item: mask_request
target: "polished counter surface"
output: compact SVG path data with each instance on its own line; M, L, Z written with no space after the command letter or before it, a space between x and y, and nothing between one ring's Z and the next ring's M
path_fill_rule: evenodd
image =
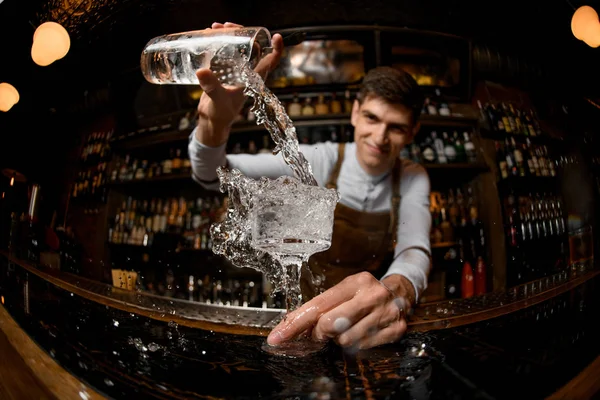
M295 360L263 353L264 335L281 316L281 310L239 310L257 315L249 327L242 327L236 313L226 311L222 321L215 321L211 314L223 312L224 307L208 309L200 304L155 298L166 303L159 311L162 303L145 304L149 296L103 287L104 295L89 289L91 283L74 276L56 275L0 254L0 294L4 308L25 333L58 364L90 389L81 396L95 397L97 392L109 398L320 398L381 398L442 399L465 398L545 398L555 393L555 398L567 398L565 393L575 396L574 385L584 372L597 381L600 329L594 321L600 309L597 270L547 278L509 291L466 300L433 304L418 309L411 317L409 331L399 343L361 352L344 351L332 344L319 353ZM585 396L598 390L597 385L578 383ZM195 307L200 307L196 315L185 313Z

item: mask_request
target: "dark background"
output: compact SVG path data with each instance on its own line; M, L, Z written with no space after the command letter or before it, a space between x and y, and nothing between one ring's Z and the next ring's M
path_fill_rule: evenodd
M592 49L572 36L570 21L575 8L584 4L562 0L492 1L456 0L436 1L405 0L401 1L362 0L342 1L274 1L126 0L5 0L0 5L0 34L2 38L2 61L0 65L0 82L9 82L19 90L21 99L8 113L0 113L0 168L16 168L31 180L48 181L69 171L69 164L66 151L80 140L80 127L103 111L110 110L118 118L131 118L134 99L143 78L139 70L139 55L146 42L157 35L207 27L214 21L232 21L247 25L267 26L271 31L292 27L343 24L359 24L404 27L452 33L472 40L474 72L502 80L503 70L506 79L520 75L522 84L526 84L532 74L520 74L516 71L534 72L542 87L558 96L565 90L573 98L594 97L599 85L598 66L599 49ZM33 33L38 25L49 20L60 22L71 34L71 49L66 57L45 68L32 63L30 53ZM600 10L600 0L585 3Z

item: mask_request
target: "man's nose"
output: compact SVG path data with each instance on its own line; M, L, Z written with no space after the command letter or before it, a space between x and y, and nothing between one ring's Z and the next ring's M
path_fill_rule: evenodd
M386 144L388 140L387 128L385 124L379 124L375 129L373 133L373 138L375 142L375 144L380 145Z

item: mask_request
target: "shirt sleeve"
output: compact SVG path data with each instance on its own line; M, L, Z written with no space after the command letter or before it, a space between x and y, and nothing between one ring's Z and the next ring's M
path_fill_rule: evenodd
M285 162L281 154L274 155L269 153L249 154L226 154L226 144L216 147L209 147L199 142L196 138L194 129L190 136L188 150L192 168L192 178L206 189L217 190L219 185L216 169L224 165L231 169L237 169L246 176L256 179L264 176L273 179L283 176L292 176L293 172ZM312 167L312 171L319 185L323 186L337 158L337 151L336 144L328 142L311 145L300 145L300 149Z
M413 163L407 163L404 168L401 184L401 200L399 208L399 216L397 236L397 242L394 253L394 260L383 278L393 274L400 274L407 278L414 286L417 303L421 294L427 287L427 282L431 264L430 236L431 220L429 196L430 192L430 182L426 170L420 165Z

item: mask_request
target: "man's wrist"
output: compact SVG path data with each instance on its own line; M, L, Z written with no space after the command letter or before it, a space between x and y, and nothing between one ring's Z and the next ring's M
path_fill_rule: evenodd
M402 275L398 274L393 274L384 278L381 282L393 293L398 297L403 297L410 303L410 307L414 306L416 301L416 295L415 290L413 285L407 278Z
M203 118L199 118L198 121L195 132L195 136L196 140L206 146L211 147L218 147L227 142L233 121L231 124L225 124L221 122L216 122Z

